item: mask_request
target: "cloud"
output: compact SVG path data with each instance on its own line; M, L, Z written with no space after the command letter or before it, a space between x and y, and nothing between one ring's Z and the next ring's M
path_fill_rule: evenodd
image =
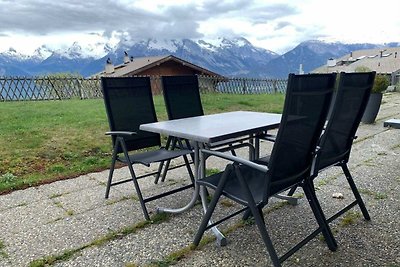
M91 0L59 0L55 1L35 0L23 0L15 1L2 0L0 4L0 9L5 11L0 18L0 34L13 32L34 35L60 34L64 32L104 32L104 36L110 36L115 31L125 31L136 37L146 38L150 37L159 38L201 38L204 34L198 31L202 23L210 19L224 19L228 18L242 20L251 23L264 23L296 12L295 8L282 4L268 4L254 0L234 0L230 1L212 0L181 2L170 3L165 1L158 4L156 9L145 9L133 1Z
M279 4L269 5L265 4L265 5L260 7L256 6L255 7L251 7L248 11L250 13L249 18L254 24L263 23L267 23L272 22L278 19L280 19L296 14L298 14L298 10L296 8L289 5Z
M286 27L288 27L292 26L292 23L286 21L283 21L279 22L275 25L274 30L280 30Z
M137 9L128 8L117 2L107 0L91 1L93 0L83 1L79 0L35 1L21 0L11 4L4 1L0 2L0 9L8 12L2 12L0 19L0 32L9 31L23 32L33 34L47 34L76 31L84 31L113 30L122 29L134 26L136 22L149 21L157 21L157 15Z
M369 19L376 10L372 7L362 12L354 12L354 18L352 23L348 25L348 20L340 19L337 14L341 14L343 5L336 4L330 6L330 12L319 12L326 7L327 3L319 0L304 0L300 1L278 0L175 0L168 1L162 0L59 0L52 1L43 0L0 0L0 8L2 12L0 19L0 49L9 45L23 47L29 45L33 46L33 38L38 43L43 44L37 36L50 43L54 38L57 44L72 39L86 40L87 35L91 41L98 35L105 41L110 40L117 42L118 37L129 39L141 40L149 38L164 39L179 39L183 38L208 40L220 37L244 37L255 44L274 51L281 51L300 42L311 39L318 39L332 37L345 40L350 38L358 40L388 39L384 36L397 36L399 21L398 16L393 15L396 9L390 10L392 16L385 16L392 21L383 28ZM28 43L21 37L30 38ZM346 4L345 0L338 0L342 4ZM390 0L381 0L388 3Z

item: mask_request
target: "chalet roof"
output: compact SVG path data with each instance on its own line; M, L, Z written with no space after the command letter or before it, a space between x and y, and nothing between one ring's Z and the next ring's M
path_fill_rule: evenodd
M350 58L350 54L346 54L346 55L336 60L336 66L329 66L325 65L318 68L311 72L316 73L345 72L353 72L359 67L366 67L373 71L384 74L390 74L399 70L400 70L400 47L393 47L391 48L382 48L361 50L353 51Z
M94 75L95 76L100 76L119 77L127 75L127 74L132 75L139 74L145 70L150 69L165 62L169 61L173 61L186 66L195 70L202 74L212 76L221 76L216 73L186 61L172 55L167 55L165 56L139 57L133 58L133 60L127 63L122 64L115 66L113 74L107 74L103 71Z

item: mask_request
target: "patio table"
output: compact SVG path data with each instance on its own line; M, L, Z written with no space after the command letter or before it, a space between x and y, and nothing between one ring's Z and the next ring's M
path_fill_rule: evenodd
M208 145L221 141L247 136L251 139L255 135L278 127L281 119L281 115L269 113L244 111L229 112L209 115L192 117L188 118L144 124L140 125L140 130L158 133L179 138L187 139L193 142L194 146L194 155L195 179L198 179L205 174L205 160L199 153L200 149ZM158 211L172 213L181 213L193 207L200 194L204 211L207 207L206 190L200 190L199 186L195 185L195 189L192 197L190 201L186 206L176 209L162 208L158 208ZM217 238L219 245L226 245L226 238L214 226L213 231ZM256 155L258 154L259 140L255 138Z

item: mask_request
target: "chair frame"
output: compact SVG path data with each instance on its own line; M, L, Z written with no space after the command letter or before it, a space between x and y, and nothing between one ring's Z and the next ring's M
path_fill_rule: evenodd
M314 179L318 177L319 172L331 167L336 166L341 168L349 184L351 190L355 198L356 199L327 219L327 222L330 223L355 206L358 205L366 221L372 220L370 216L363 200L358 190L347 164L349 160L352 146L354 140L357 139L356 132L360 123L370 95L376 73L377 72L361 73L347 73L341 72L339 78L339 83L333 104L332 104L330 117L328 118L328 122L321 137L319 144L319 151L314 164L314 168L310 177L311 182L313 183ZM365 94L360 96L360 107L357 114L354 119L352 127L349 133L345 152L335 156L336 160L329 165L320 168L321 153L324 148L324 144L328 139L330 132L334 131L333 126L336 121L336 117L340 114L340 110L336 107L338 103L344 99L344 90L346 78L351 78L352 75L367 75L370 84L363 87L365 90ZM295 192L296 187L292 187L288 194L290 197Z
M129 79L132 84L140 81L144 83L147 91L147 96L151 102L151 111L154 118L153 123L157 121L151 90L150 80L149 77L122 77L114 78L102 77L102 87L105 105L111 131L106 132L106 135L112 136L113 146L112 159L105 194L105 199L109 198L110 191L111 187L128 182L133 182L145 219L150 221L150 217L145 203L194 187L194 176L186 156L193 152L187 149L175 150L168 150L161 146L157 150L153 150L145 152L139 152L132 154L129 153L139 149L129 148L127 141L133 142L127 138L137 135L137 129L135 131L116 129L113 116L115 115L110 105L108 90L112 90L106 85L108 79ZM139 185L138 180L147 177L159 174L158 171L152 172L137 176L133 167L134 164L141 164L149 167L151 163L155 163L162 162L166 160L176 158L182 156L186 164L184 164L168 168L169 171L186 165L189 176L191 180L191 184L183 186L155 195L148 197L144 197ZM130 177L119 181L113 182L113 177L115 166L117 162L127 165L130 173ZM152 134L159 139L156 143L161 144L160 135ZM141 148L149 148L155 146L153 143L152 145ZM170 145L168 140L166 146ZM122 156L118 155L122 153Z
M278 192L270 192L270 188L272 176L267 174L270 172L274 173L275 167L272 165L268 167L263 165L228 154L202 148L201 153L203 157L215 156L233 162L227 165L224 171L196 181L198 185L214 188L214 193L194 239L194 246L198 245L205 231L245 211L250 211L260 232L262 239L274 266L278 266L321 232L322 233L330 250L335 251L337 248L337 243L330 229L315 193L312 181L308 179L315 156L314 150L317 144L319 136L323 129L324 122L328 112L328 108L321 104L321 112L315 122L315 126L312 130L313 135L309 142L310 146L305 150L312 154L306 160L304 169L297 173L285 178L291 181L289 184L275 188ZM317 222L319 227L284 254L279 257L274 247L265 225L262 209L268 202L269 198L280 192L292 187L292 183L303 188L309 204ZM209 223L219 199L223 195L245 207L225 217L214 223ZM241 170L248 171L250 168L263 174L256 180L263 184L263 190L262 200L255 200L252 192ZM287 122L288 118L285 110L290 108L292 81L296 75L289 75L288 91L286 96L284 113L282 117L282 123L278 132L276 144L280 142L284 142L284 137L280 133ZM324 102L328 104L332 96L336 74L330 74L326 76L327 87L324 98ZM236 190L241 190L241 194L237 195L224 190L226 184L229 178L234 179L235 176L239 183L234 182ZM274 160L277 160L276 155Z

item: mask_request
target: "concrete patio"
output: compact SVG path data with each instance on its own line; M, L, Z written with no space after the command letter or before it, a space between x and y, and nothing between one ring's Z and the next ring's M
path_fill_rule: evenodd
M217 247L211 233L207 231L202 245L193 251L190 246L202 215L201 205L197 205L189 211L178 215L159 216L154 213L156 206L179 207L190 199L191 190L148 204L154 223L145 222L132 185L128 183L112 188L110 198L104 200L105 184L108 174L108 170L101 172L18 191L0 197L0 266L168 266L173 264L177 266L271 266L270 260L254 224L242 222L238 216L221 225L220 229L227 233L228 243L225 247ZM283 266L400 266L400 129L384 128L383 123L386 119L400 118L400 93L387 93L375 124L360 126L349 166L372 218L369 222L365 221L357 207L330 224L339 246L336 252L330 252L320 235L315 238L285 262ZM307 202L299 189L297 196L301 198L298 206L291 206L284 201L275 199L265 209L265 219L276 249L281 254L317 227ZM316 179L319 200L327 216L354 199L339 168L332 168ZM185 169L170 171L165 183L154 186L152 178L142 181L144 194L158 191L187 182ZM217 211L224 215L238 207L226 199ZM224 161L209 160L207 168L224 168ZM127 168L120 168L116 173L120 178L127 174ZM261 145L265 154L272 146L266 142ZM332 198L333 193L343 193L344 199Z

